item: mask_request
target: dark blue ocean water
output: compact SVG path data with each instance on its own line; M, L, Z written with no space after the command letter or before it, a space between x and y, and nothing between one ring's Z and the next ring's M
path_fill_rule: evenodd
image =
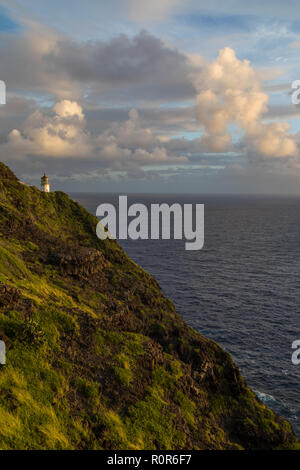
M154 276L160 284L164 293L173 300L178 311L189 325L221 345L230 352L250 387L259 395L261 399L277 412L290 420L296 432L300 437L300 367L291 363L292 342L300 338L300 199L258 197L173 195L135 195L129 197L129 203L140 202L145 204L166 202L193 203L205 203L205 247L199 251L184 251L184 241L172 240L122 241L121 244L130 257ZM99 203L112 202L117 206L118 195L77 194L72 196L94 214Z

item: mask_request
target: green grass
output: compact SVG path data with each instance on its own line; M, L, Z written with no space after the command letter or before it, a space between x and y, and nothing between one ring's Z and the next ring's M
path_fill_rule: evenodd
M5 247L0 245L0 256L1 274L1 278L4 279L12 277L18 279L31 279L31 274L22 260L18 256L14 255L12 251L10 251Z

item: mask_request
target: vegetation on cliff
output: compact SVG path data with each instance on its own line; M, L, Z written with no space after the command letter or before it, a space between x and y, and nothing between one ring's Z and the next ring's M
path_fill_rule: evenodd
M117 243L111 240L99 241L95 235L97 219L62 192L46 194L20 183L5 165L0 164L0 337L7 345L7 364L0 367L0 449L256 449L295 448L298 444L290 424L265 406L247 386L228 353L186 325L176 312L172 302L163 296L156 281L126 256Z

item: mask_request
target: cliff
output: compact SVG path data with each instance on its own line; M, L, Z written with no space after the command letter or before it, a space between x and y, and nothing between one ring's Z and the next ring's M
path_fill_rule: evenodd
M116 242L111 240L99 241L95 234L97 219L62 192L46 194L33 187L22 185L7 167L0 164L0 337L7 345L7 364L0 367L0 449L259 449L296 448L298 444L290 424L265 406L248 387L228 353L186 325L170 301L162 295L159 285L151 276L129 259Z

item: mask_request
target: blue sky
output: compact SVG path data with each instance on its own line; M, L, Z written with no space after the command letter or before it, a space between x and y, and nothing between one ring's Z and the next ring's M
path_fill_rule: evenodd
M0 8L0 31L4 31L6 32L11 31L9 32L14 32L16 31L18 27L18 23L13 20L6 12L5 9L1 8Z
M25 0L9 1L1 0L0 5L0 78L7 84L7 105L1 108L0 158L10 165L23 180L37 184L40 172L46 169L57 188L88 190L113 190L174 192L223 191L298 193L300 168L299 145L300 109L291 103L291 82L300 78L299 62L300 42L300 10L297 2L227 0L220 5L218 1L142 0L81 1L77 0Z

